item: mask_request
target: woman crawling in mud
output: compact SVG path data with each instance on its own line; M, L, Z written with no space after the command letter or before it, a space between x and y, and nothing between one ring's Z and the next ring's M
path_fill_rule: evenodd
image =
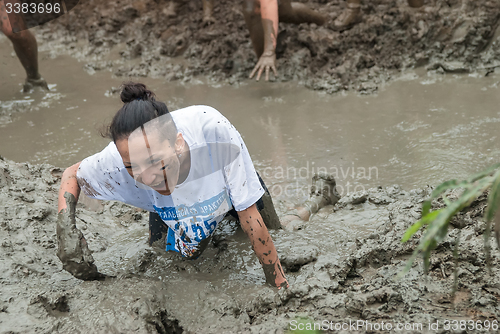
M75 224L75 207L81 190L89 197L102 200L117 200L149 211L149 244L178 253L184 257L194 259L200 256L209 243L218 224L228 213L238 219L243 230L247 235L262 266L268 283L279 288L288 286L278 255L268 230L297 219L308 220L310 215L323 206L336 202L339 197L335 190L335 180L327 175L314 176L313 194L304 206L283 217L280 222L276 215L266 186L256 172L247 149L239 133L223 115L213 108L206 106L191 106L170 113L164 103L155 100L155 94L139 83L126 83L120 96L124 104L114 117L106 133L113 141L102 151L66 169L62 177L58 200L58 212L57 233L59 246L58 255L65 269L77 278L87 280L102 279L106 276L99 273L85 239Z

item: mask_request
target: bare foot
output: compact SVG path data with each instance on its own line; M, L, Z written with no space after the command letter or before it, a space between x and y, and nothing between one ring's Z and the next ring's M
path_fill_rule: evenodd
M42 78L41 77L38 79L26 79L26 80L23 87L23 91L24 93L28 93L35 87L40 87L48 91L50 90L48 86L46 81Z
M312 181L313 179L313 184L311 187L311 197L316 196L322 196L326 199L328 204L324 204L329 206L329 204L333 205L339 201L340 197L336 189L336 182L332 174L322 173L318 173L313 176Z

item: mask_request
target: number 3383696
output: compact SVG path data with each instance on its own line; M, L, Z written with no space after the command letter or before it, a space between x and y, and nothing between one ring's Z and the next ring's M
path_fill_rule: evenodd
M60 13L61 9L60 3L50 4L52 3L22 3L18 3L11 4L13 3L5 3L6 11L8 14L13 13L18 14L22 13L27 15L28 13L32 14L39 13L37 14L48 13Z
M450 330L454 331L461 330L492 330L496 331L500 328L497 320L490 321L488 320L483 321L479 320L478 321L470 320L445 320L443 328L445 330Z

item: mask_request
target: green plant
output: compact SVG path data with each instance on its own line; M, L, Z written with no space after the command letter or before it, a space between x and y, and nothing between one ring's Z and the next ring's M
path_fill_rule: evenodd
M485 251L487 263L489 269L490 249L489 243L491 232L491 223L500 204L500 163L492 166L483 171L471 176L465 180L461 181L453 180L447 181L441 184L434 189L429 199L423 202L422 209L422 218L409 227L402 238L402 242L407 242L418 230L427 225L419 244L408 261L405 267L398 277L401 277L408 272L419 253L423 256L425 273L427 274L430 264L430 254L445 237L448 231L449 222L457 213L471 205L477 198L487 190L490 189L487 206L484 216L486 220L486 229L484 234L485 240ZM447 197L446 192L457 188L461 188L465 190L456 200L452 201ZM440 197L442 197L445 207L431 212L432 201ZM498 244L500 249L500 218L496 223L495 230ZM454 255L457 263L458 251L458 244L460 234L458 234L455 244L455 248ZM455 264L455 285L457 280L456 274L457 272Z

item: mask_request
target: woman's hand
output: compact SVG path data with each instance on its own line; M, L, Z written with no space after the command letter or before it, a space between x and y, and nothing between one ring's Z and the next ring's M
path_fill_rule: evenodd
M98 272L91 252L81 231L77 229L75 218L76 204L79 196L80 190L76 177L76 175L80 162L65 170L62 177L58 200L58 217L56 230L58 242L58 246L57 255L63 264L63 268L72 274L75 278L86 280L97 280L104 279L106 276Z
M285 277L284 273L271 237L255 204L245 210L237 212L242 228L249 238L252 244L253 249L259 260L263 268L267 283L277 287L279 290L283 287L288 288L289 286L288 282Z
M256 81L259 81L262 73L265 69L265 80L269 82L269 76L270 70L271 68L276 78L277 77L276 62L276 57L274 51L269 51L271 52L264 52L261 56L258 62L251 73L249 77L251 80L255 74L257 72Z
M278 258L277 262L270 264L264 264L261 262L266 277L266 281L267 283L280 289L283 287L288 288L289 286L288 282L284 275L281 265Z
M105 275L99 273L95 264L93 257L85 239L81 231L77 229L75 219L76 200L73 194L66 192L64 196L66 200L67 207L59 212L58 217L56 234L57 232L58 246L57 255L63 264L63 268L72 274L76 278L84 280L97 280L104 279Z

